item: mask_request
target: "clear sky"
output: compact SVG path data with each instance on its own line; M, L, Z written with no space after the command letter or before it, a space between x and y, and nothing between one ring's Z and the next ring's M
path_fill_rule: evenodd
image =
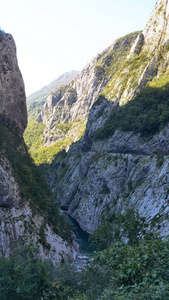
M59 76L65 72L73 70L80 70L98 54L112 44L114 40L128 33L143 29L148 21L151 13L155 6L156 0L61 0L5 0L1 2L0 11L1 28L13 35L17 46L17 54L19 66L24 79L26 92L27 96L35 91L48 84Z

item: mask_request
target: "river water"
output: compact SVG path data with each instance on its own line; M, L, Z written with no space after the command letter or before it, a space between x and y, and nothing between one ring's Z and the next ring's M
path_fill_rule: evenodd
M79 225L76 220L71 217L67 214L67 212L62 210L61 212L64 217L66 222L70 225L75 234L76 238L76 242L78 243L79 247L79 253L77 258L75 262L75 266L77 270L78 271L79 271L84 268L88 263L92 256L92 249L89 249L89 244L88 239L90 235L88 233L81 229Z

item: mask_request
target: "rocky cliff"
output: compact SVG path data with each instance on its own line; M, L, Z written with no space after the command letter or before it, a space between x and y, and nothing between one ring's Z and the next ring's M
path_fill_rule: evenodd
M167 76L169 59L168 36L168 2L163 0L157 3L148 23L143 31L130 34L117 40L109 47L94 59L78 74L72 83L57 90L49 95L42 111L37 117L35 126L43 123L43 131L40 132L41 136L41 142L40 147L32 147L32 154L35 160L38 155L39 148L45 146L50 146L59 141L61 145L56 150L61 149L63 145L67 151L71 142L75 142L80 139L83 134L88 116L92 106L100 94L112 103L111 110L115 109L118 105L122 106L129 101L148 84L153 86L162 77ZM39 160L38 163L43 161Z
M89 116L86 132L81 141L74 144L70 147L69 152L58 155L47 172L47 176L51 186L56 195L58 201L60 201L62 207L67 210L69 214L77 220L82 228L90 233L94 231L98 226L100 221L100 216L109 212L109 211L124 212L126 208L138 209L140 214L145 216L149 219L156 218L160 221L162 234L167 234L169 225L167 220L169 207L168 206L169 193L168 192L168 177L169 171L168 167L169 151L168 138L169 130L168 125L160 132L147 141L138 134L116 130L112 137L102 140L94 141L92 128L96 126L96 116L99 111L104 109L104 113L109 110L111 104L104 99L99 105L93 107ZM99 125L102 121L97 119ZM104 114L100 118L104 118Z
M33 108L35 108L37 104L39 105L46 100L47 96L53 91L61 86L69 84L75 78L78 73L78 71L72 70L74 71L67 72L61 75L56 79L49 84L43 87L39 90L28 96L26 100L27 100L28 108L28 112L32 113Z
M169 205L168 176L169 172L168 165L169 146L168 142L169 128L169 111L168 102L169 96L168 79L169 67L168 69L169 49L168 24L169 18L168 13L169 5L167 0L159 0L145 29L137 35L126 56L124 55L123 60L117 60L116 51L111 52L114 46L119 49L118 41L98 58L94 68L99 73L100 85L104 80L105 86L99 90L100 96L90 111L85 133L81 140L72 145L67 153L61 153L56 157L51 165L46 171L46 175L55 194L62 207L68 210L68 213L76 219L82 228L90 233L94 231L99 224L101 215L110 212L124 212L127 208L138 209L140 214L154 220L155 227L159 229L162 235L168 234L169 225L168 218ZM124 38L121 45L127 43Z
M76 77L71 83L58 89L50 94L47 99L42 110L37 117L33 124L28 125L28 128L42 128L36 133L37 139L40 138L40 142L36 143L32 143L29 137L31 134L31 130L26 132L25 139L33 157L37 163L41 163L45 161L42 157L44 151L48 156L50 151L55 154L62 148L68 150L70 144L79 140L84 133L89 112L93 104L97 99L100 93L103 92L105 87L108 83L113 75L117 72L118 68L125 60L131 47L137 36L138 32L127 35L117 40L109 47L90 62ZM48 153L46 148L50 145ZM104 67L108 65L108 70ZM38 156L41 159L37 159Z
M2 255L7 256L13 251L26 243L32 243L39 246L41 258L50 258L57 263L63 258L68 258L75 259L76 254L78 249L71 236L71 232L66 229L57 209L52 201L49 189L46 184L41 173L37 169L28 154L23 138L22 134L27 124L26 100L25 96L24 85L21 74L18 67L16 55L16 48L12 36L0 31L0 126L0 251Z
M60 89L48 96L46 103L43 110L41 114L41 119L46 127L44 132L45 140L45 145L48 145L54 142L58 139L63 138L64 132L59 136L51 133L55 124L55 131L57 128L57 124L62 123L68 123L77 122L80 120L85 123L88 116L90 110L92 106L97 99L99 95L104 89L106 85L109 81L112 74L109 76L101 76L104 68L101 64L101 61L111 59L112 53L118 52L116 59L122 60L122 58L126 57L128 49L130 49L132 43L137 35L137 33L133 33L133 34L125 36L124 38L120 39L115 42L107 49L100 55L99 55L94 59L77 75L75 79L71 84ZM74 141L78 140L77 137Z
M27 125L27 117L26 100L25 93L24 84L18 65L16 55L16 48L14 40L10 34L6 34L1 31L0 34L0 63L1 61L0 68L0 96L1 102L0 113L1 119L4 115L4 117L12 122L14 121L18 126L23 133Z

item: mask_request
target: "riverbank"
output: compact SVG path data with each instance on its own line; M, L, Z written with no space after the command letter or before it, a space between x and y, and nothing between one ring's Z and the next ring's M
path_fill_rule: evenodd
M86 267L89 263L93 253L93 249L89 248L89 242L88 240L90 235L88 233L81 229L77 221L67 214L67 211L61 210L61 214L62 214L65 220L71 227L76 237L76 241L79 246L79 252L75 261L75 267L77 270L79 272Z

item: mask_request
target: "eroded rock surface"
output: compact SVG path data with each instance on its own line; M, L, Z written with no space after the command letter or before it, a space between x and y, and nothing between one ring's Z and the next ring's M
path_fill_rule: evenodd
M12 35L0 32L0 99L1 103L0 108L0 117L4 117L17 124L22 132L24 131L27 125L27 117L26 100L24 84L18 65L16 54L16 47Z
M19 70L16 55L16 49L14 41L11 35L0 31L0 254L7 256L19 246L31 243L36 246L39 246L41 259L51 258L53 262L59 262L63 259L69 259L74 260L78 252L78 246L75 242L69 243L57 234L50 223L46 221L46 212L39 208L38 204L32 203L33 199L29 198L32 192L30 186L24 184L31 181L32 172L30 166L31 159L27 153L23 139L22 134L27 124L27 115L24 85L21 74ZM19 176L21 170L25 169L24 179ZM30 178L25 180L25 173ZM13 146L16 152L12 151Z

